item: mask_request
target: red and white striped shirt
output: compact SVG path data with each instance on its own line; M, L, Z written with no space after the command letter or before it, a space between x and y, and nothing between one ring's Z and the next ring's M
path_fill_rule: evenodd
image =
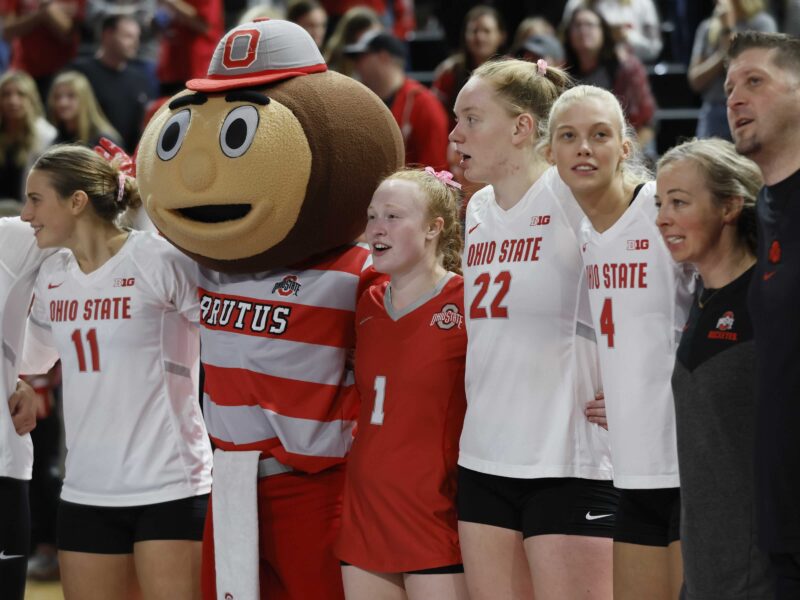
M209 432L216 446L224 450L260 450L264 457L273 456L282 463L305 472L317 472L343 462L352 442L352 434L358 413L358 400L352 374L345 365L348 350L354 347L354 316L358 297L375 279L368 248L362 245L353 245L336 251L311 264L257 273L227 274L201 268L199 282L201 313L201 360L205 369L204 412Z

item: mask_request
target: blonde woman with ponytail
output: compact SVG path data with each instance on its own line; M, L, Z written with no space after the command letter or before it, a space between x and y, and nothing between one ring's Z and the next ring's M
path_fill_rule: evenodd
M600 390L596 366L597 358L578 239L582 212L569 189L539 151L539 126L570 81L564 72L545 64L504 59L479 66L459 94L455 106L457 124L449 136L459 152L466 180L488 184L474 195L467 206L464 281L468 339L466 377L468 405L460 443L458 492L460 541L471 600L493 600L500 598L551 600L567 598L608 599L612 592L612 533L618 495L612 486L607 431L585 418L584 409Z
M165 598L185 600L200 598L200 544L210 484L211 449L198 402L199 310L196 265L157 234L121 229L117 217L141 203L135 180L89 149L78 145L55 145L35 161L27 182L27 197L20 217L32 226L39 248L62 248L42 263L35 287L35 298L28 324L21 371L28 374L44 373L60 358L62 365L67 454L65 475L58 512L57 539L62 584L66 600L98 600L108 598Z
M356 308L355 382L361 398L356 438L348 459L341 532L335 549L341 561L345 595L348 600L394 599L399 600L468 600L458 539L455 495L458 440L466 406L464 379L466 344L463 301L463 279L460 274L462 239L459 218L459 187L449 172L427 168L423 170L402 170L391 175L379 185L369 206L366 238L371 248L375 269L390 279L365 291Z

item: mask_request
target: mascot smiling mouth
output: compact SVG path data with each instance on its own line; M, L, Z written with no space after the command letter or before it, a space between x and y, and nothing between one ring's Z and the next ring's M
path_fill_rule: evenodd
M242 219L248 215L252 209L252 205L248 204L227 204L223 205L205 205L182 208L172 211L190 220L203 223L218 223Z

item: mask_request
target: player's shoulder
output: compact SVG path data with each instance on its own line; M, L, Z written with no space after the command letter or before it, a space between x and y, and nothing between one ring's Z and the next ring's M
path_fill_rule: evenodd
M455 273L451 273L449 279L442 290L442 294L457 299L459 303L463 303L464 284L464 278L462 275Z
M183 253L157 232L132 230L129 239L121 250L143 269L163 267L168 267L177 262L185 267L195 264L193 260Z
M466 211L467 220L478 217L491 203L495 201L495 196L493 188L491 185L486 185L474 193L467 204Z
M368 287L361 295L358 301L356 309L356 314L357 324L361 325L364 320L381 314L385 312L385 297L388 286L388 281L382 281Z
M66 272L70 262L74 259L71 251L63 248L58 250L44 260L41 265L39 272L39 278L58 273Z

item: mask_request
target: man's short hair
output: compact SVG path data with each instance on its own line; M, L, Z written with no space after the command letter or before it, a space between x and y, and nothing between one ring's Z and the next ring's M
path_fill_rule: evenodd
M728 61L735 59L743 52L750 49L774 49L774 63L779 67L800 77L800 38L781 33L770 33L754 31L744 31L735 35L728 52Z
M116 30L118 24L122 21L129 20L139 23L135 16L133 14L121 13L113 13L105 16L102 20L100 29L101 33L105 33L107 31L112 31Z

